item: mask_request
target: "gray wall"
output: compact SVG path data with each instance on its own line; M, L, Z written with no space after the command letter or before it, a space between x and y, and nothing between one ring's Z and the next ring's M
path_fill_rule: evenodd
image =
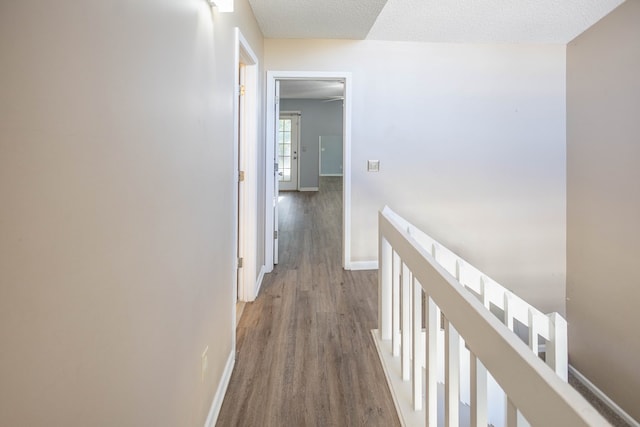
M315 99L282 99L280 106L281 111L298 111L302 113L300 124L301 139L300 144L301 148L299 168L301 188L311 188L318 187L319 167L319 136L326 135L343 135L343 110L341 101L325 102Z
M347 71L353 76L352 97L353 103L351 185L351 262L374 261L377 257L377 212L385 203L541 310L565 312L566 233L566 102L565 45L485 45L333 40L285 40L265 39L265 69L288 71ZM380 173L367 173L366 168L368 159L380 159Z
M567 51L567 135L568 157L567 180L568 185L567 262L567 310L569 326L569 350L571 363L634 417L640 419L638 400L640 393L640 335L636 329L640 323L640 275L637 270L640 252L640 1L629 0L569 44Z
M25 427L112 426L203 427L227 362L234 356L234 237L233 192L238 183L233 164L235 27L239 27L261 60L264 40L246 0L235 0L235 13L217 14L204 0L113 0L109 2L58 0L53 8L34 2L0 1L0 248L0 425ZM201 375L201 354L208 345L208 369Z

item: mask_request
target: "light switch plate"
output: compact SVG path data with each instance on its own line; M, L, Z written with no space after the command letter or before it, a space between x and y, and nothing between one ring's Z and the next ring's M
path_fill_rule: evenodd
M378 172L379 170L379 160L368 160L367 165L367 171L370 172Z

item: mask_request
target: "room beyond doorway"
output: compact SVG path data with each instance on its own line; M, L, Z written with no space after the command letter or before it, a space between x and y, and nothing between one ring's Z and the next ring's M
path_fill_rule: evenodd
M267 76L267 96L266 157L266 178L267 184L265 238L265 261L267 271L271 271L278 260L278 213L279 175L281 164L283 168L287 166L284 161L280 161L281 152L278 143L278 128L281 110L301 111L289 102L301 102L302 98L286 98L288 84L308 85L314 81L333 85L341 91L337 94L329 94L315 99L316 106L320 104L334 104L333 109L342 107L337 117L343 119L336 129L329 132L322 132L306 140L304 134L308 116L302 110L300 118L301 138L300 148L297 152L299 162L298 167L299 185L296 189L302 191L318 191L320 184L320 161L321 153L320 136L324 137L327 144L339 140L342 144L338 168L342 173L331 173L342 180L342 264L345 269L350 269L350 200L351 180L350 171L351 117L351 74L342 72L276 72L268 71ZM284 85L285 91L281 94L281 85Z
M277 136L277 143L280 190L318 191L320 176L343 176L344 88L344 81L330 80L281 80L280 85L280 113Z

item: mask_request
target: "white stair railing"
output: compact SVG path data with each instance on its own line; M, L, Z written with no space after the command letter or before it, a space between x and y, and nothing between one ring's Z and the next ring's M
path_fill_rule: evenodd
M488 426L604 426L609 425L589 403L567 384L567 359L566 322L558 313L544 315L386 207L379 215L379 328L373 334L402 424L409 426Z

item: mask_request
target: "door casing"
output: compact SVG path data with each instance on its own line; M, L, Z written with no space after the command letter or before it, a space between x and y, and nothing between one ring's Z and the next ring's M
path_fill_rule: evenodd
M265 134L266 138L265 163L266 196L265 211L265 268L267 272L272 271L274 266L274 212L277 206L274 196L274 186L276 157L275 146L275 135L276 123L275 114L277 101L276 97L276 81L289 80L336 80L344 83L343 136L343 207L342 220L343 224L342 249L342 264L345 269L351 270L351 253L350 249L351 235L351 154L352 88L352 74L348 72L302 71L267 71L266 87L266 119Z
M242 68L245 90L245 94L241 105L239 96L234 96L234 207L236 246L234 253L243 258L243 268L238 268L237 258L234 264L234 318L235 316L235 301L253 301L257 294L260 280L256 280L258 262L257 258L258 240L257 225L259 208L256 201L258 192L258 167L259 135L258 130L259 70L257 57L238 28L235 28L236 45L234 67L236 95L239 95L240 85L240 72ZM241 169L244 173L245 178L243 182L238 182ZM233 323L235 329L235 317Z

